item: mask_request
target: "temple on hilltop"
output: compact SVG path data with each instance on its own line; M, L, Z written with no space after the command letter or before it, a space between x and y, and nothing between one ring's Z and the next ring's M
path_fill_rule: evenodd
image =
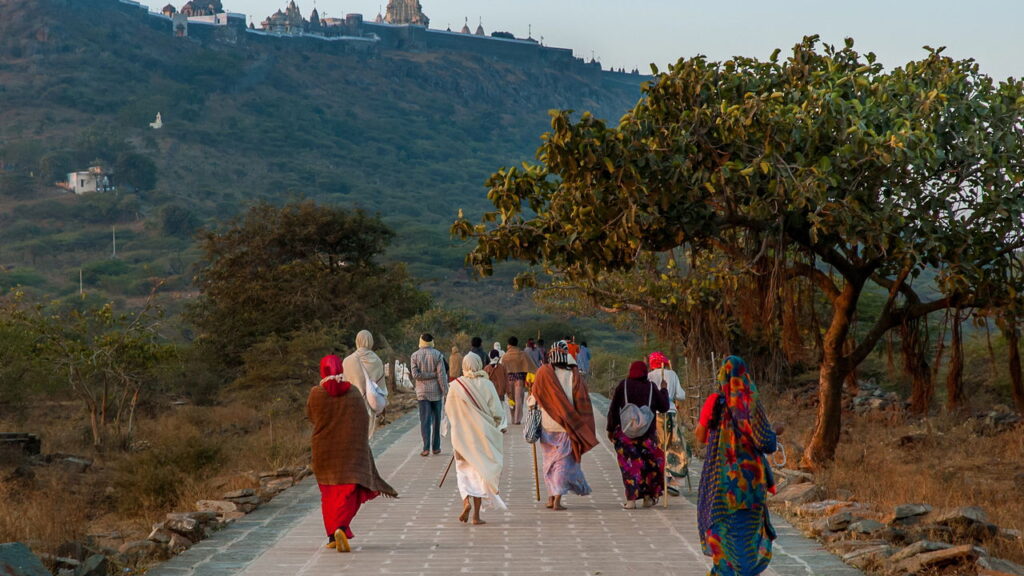
M390 24L399 25L413 25L429 27L429 18L423 13L421 3L417 0L389 0L383 21Z
M260 24L263 30L274 34L285 35L301 35L307 31L307 24L294 0L290 0L284 12L279 9ZM319 27L319 17L315 7L312 16L316 17L317 26Z

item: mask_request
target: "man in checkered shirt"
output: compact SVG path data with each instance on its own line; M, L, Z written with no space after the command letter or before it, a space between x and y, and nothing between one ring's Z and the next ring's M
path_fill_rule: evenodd
M427 332L420 337L418 350L411 355L410 368L418 401L423 445L421 456L428 456L432 447L434 455L440 454L440 429L443 400L448 390L448 378L442 353L434 348L433 337Z

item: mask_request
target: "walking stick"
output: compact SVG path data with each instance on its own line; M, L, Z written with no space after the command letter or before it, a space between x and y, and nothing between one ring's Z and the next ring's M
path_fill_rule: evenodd
M447 466L438 486L438 489L442 487L447 475L455 460L454 453L452 457Z
M663 494L664 508L668 508L669 504L668 481L668 450L671 443L672 428L671 413L665 413L664 419L666 430L666 440L663 446L663 460L664 466L662 471L663 483ZM663 363L661 370L661 383L665 385L665 368ZM670 402L674 402L674 399L670 399Z
M533 459L533 463L535 482L535 495L536 501L540 502L539 478L538 463L536 443L531 444L532 448Z

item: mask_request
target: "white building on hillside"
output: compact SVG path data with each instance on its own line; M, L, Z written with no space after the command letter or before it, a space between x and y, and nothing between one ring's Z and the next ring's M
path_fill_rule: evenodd
M85 171L70 172L67 176L67 180L65 188L78 195L96 192L106 192L115 190L112 178L112 172L105 170L100 166L94 166Z

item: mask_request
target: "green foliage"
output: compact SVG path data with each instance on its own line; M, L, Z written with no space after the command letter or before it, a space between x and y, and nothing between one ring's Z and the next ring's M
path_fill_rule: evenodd
M125 512L135 513L139 510L155 510L166 509L177 504L190 482L215 466L222 452L216 438L195 434L185 437L169 438L140 453L118 460L114 474L114 487L116 491L118 508Z
M118 156L114 166L115 179L122 185L126 184L141 191L148 191L155 188L157 180L157 168L155 162L145 155L134 152L124 152Z
M300 332L314 324L336 330L349 342L361 328L393 338L402 320L428 308L428 297L414 288L401 265L379 265L376 260L394 234L378 219L359 211L351 211L303 201L279 207L261 202L223 231L206 233L202 241L204 264L197 277L202 294L189 314L199 333L199 344L218 355L224 368L233 369L243 365L245 353L269 338Z
M477 226L461 217L451 231L477 242L467 261L488 274L497 261L520 260L557 272L556 280L606 309L635 312L696 341L717 338L721 349L756 350L774 343L772 310L784 286L806 286L828 301L827 333L803 335L823 348L822 375L829 401L808 450L816 462L829 458L839 436L840 387L843 377L868 355L886 331L937 310L952 307L1023 306L1024 274L1018 252L1024 245L1024 83L1012 79L997 85L970 60L953 60L930 48L926 57L887 73L872 54L857 54L850 39L844 47L820 46L816 36L798 43L789 59L710 61L703 57L681 60L645 88L645 97L614 128L588 114L553 113L551 128L538 152L539 163L503 169L490 177L488 197L495 207ZM875 318L860 318L870 326L855 348L845 345L861 293L872 283L889 295ZM931 298L913 282L927 268L937 268L940 293Z
M19 171L14 171L10 172L0 172L0 196L18 199L24 199L32 196L35 187L30 177L26 173Z

